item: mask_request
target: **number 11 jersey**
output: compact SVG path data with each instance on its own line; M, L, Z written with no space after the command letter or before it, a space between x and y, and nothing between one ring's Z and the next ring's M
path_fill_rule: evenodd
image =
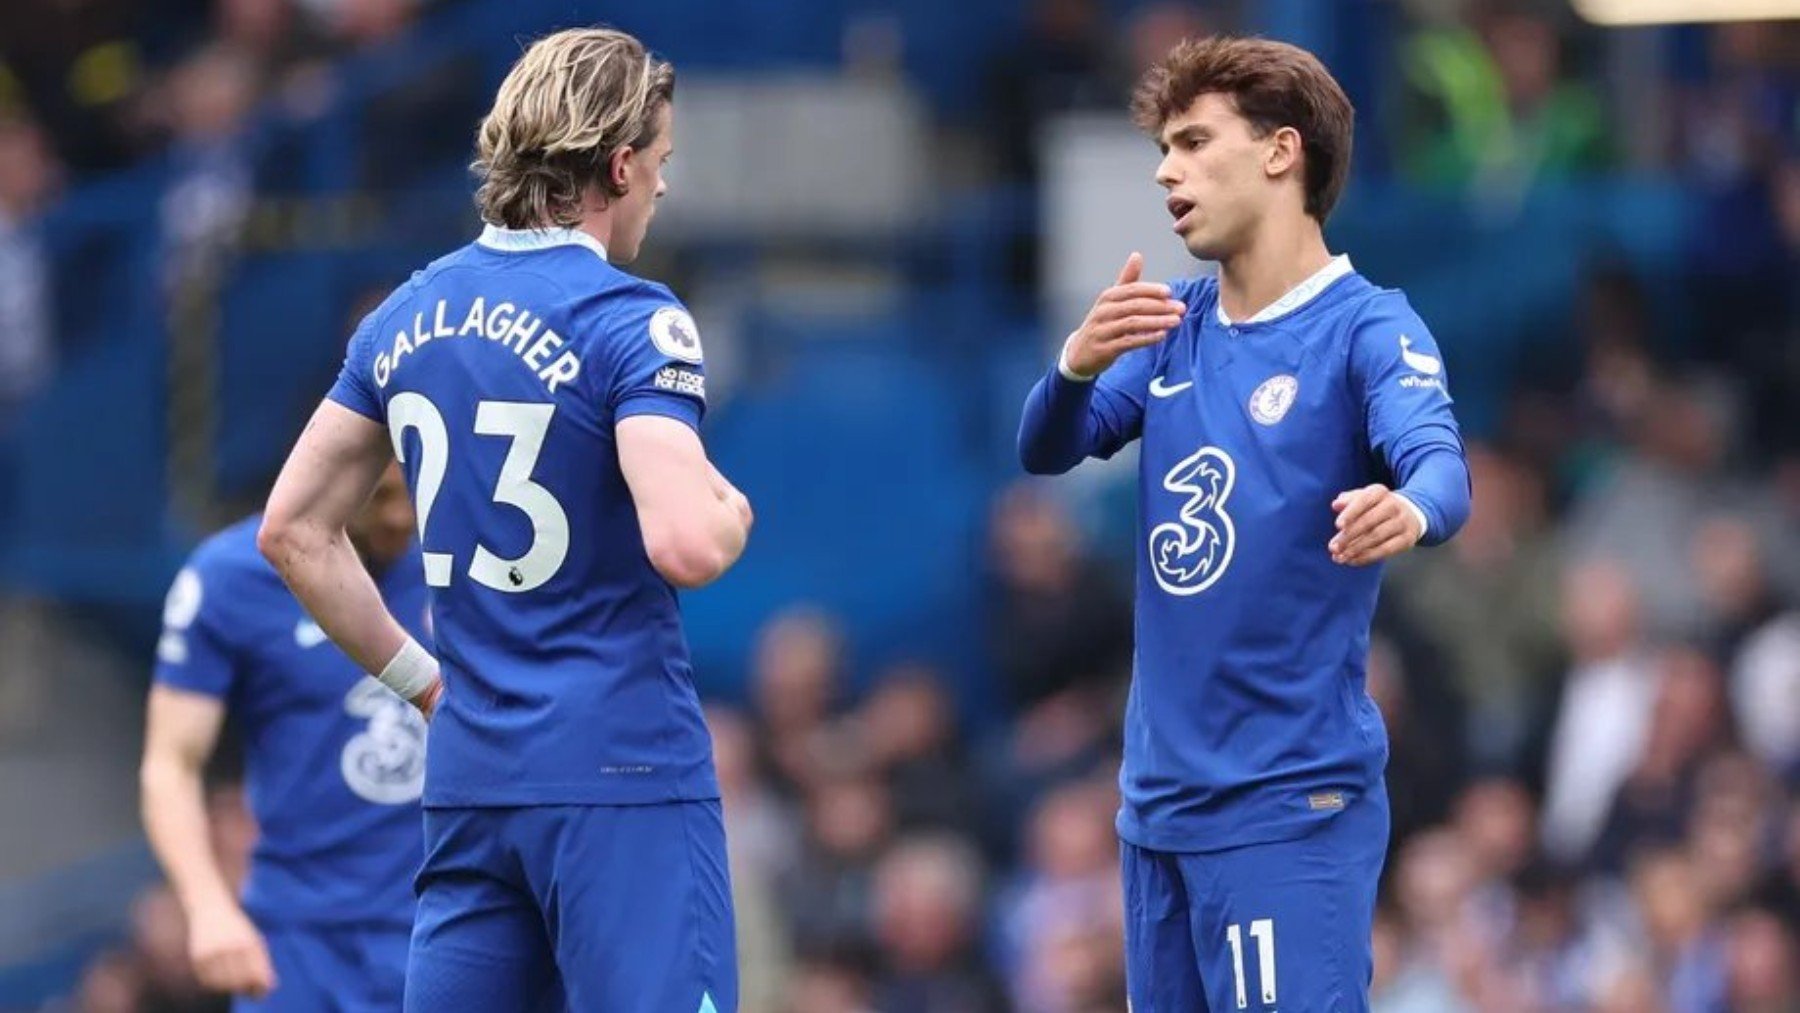
M599 242L575 229L508 230L489 226L479 239L417 273L358 325L330 399L387 427L415 500L446 698L433 720L423 801L426 806L631 804L717 798L718 790L674 589L651 567L617 453L615 426L630 415L659 414L697 428L705 406L701 345L692 319L667 289L611 267Z

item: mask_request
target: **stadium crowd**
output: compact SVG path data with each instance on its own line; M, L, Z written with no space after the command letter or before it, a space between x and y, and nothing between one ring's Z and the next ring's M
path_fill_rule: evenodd
M1649 292L1624 264L1596 264L1554 353L1521 362L1502 425L1470 446L1475 512L1458 540L1392 566L1367 677L1389 727L1395 830L1376 933L1375 1008L1383 1013L1540 1010L1693 1013L1800 1010L1800 291L1800 43L1793 26L1735 25L1705 32L1704 72L1662 82L1656 115L1610 111L1592 40L1537 4L1411 2L1400 50L1405 117L1384 155L1400 177L1493 200L1563 175L1651 167L1682 176L1695 192L1684 292ZM1002 689L1005 721L969 722L956 712L946 674L919 660L860 671L825 601L772 618L758 640L745 700L710 705L734 864L745 1010L802 1013L1099 1013L1124 1009L1115 812L1119 725L1131 657L1130 560L1092 548L1081 525L1046 487L1019 482L995 498L985 558L987 677ZM162 32L132 34L142 8L127 0L72 5L24 0L0 11L0 41L53 35L58 46L0 47L0 421L53 370L56 344L33 222L66 181L162 154L185 166L167 190L173 269L238 223L250 188L238 142L251 107L271 96L302 109L330 87L331 56L401 35L418 12L409 0L196 0ZM993 62L996 171L1030 182L1030 124L1072 106L1118 107L1123 80L1169 36L1232 24L1231 5L1144 4L1122 25L1086 0L1041 0L1026 35ZM69 1007L86 1013L223 1009L192 982L179 906L156 886L136 901L127 942L92 963ZM240 871L256 833L229 783L212 798L220 852Z

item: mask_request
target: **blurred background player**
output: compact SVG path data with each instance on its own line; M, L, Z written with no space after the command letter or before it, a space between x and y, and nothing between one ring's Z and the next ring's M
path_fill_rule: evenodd
M352 337L342 374L295 447L272 495L259 542L345 652L436 719L425 790L426 853L407 981L407 1010L532 1009L560 978L571 1008L662 1012L736 1010L736 957L719 790L675 594L716 580L742 553L752 519L748 502L709 462L696 432L706 402L702 347L692 319L667 289L613 268L638 257L672 149L674 71L627 34L608 30L564 30L535 42L508 74L478 135L479 207L487 225L478 240L432 264L370 314ZM392 454L401 460L413 490L443 669L384 609L344 536L344 526Z
M1106 458L1140 437L1137 662L1126 717L1120 812L1129 993L1139 1013L1245 1009L1366 1010L1372 970L1371 925L1389 834L1385 732L1363 680L1382 562L1415 546L1448 540L1469 514L1469 478L1439 352L1428 330L1400 293L1375 287L1327 249L1322 230L1349 173L1353 109L1338 84L1311 54L1285 43L1217 37L1182 42L1142 77L1132 113L1165 154L1156 172L1178 235L1195 258L1219 263L1218 277L1165 285L1141 282L1142 258L1134 253L1027 399L1019 440L1023 464L1034 473L1062 473L1089 456Z
M419 712L373 680L332 644L254 547L260 518L252 516L218 533L197 549L170 589L150 701L142 769L143 819L150 841L186 916L189 954L202 986L239 995L234 1008L247 1011L400 1010L407 945L415 905L410 879L420 860L420 796L424 781L425 723ZM352 544L390 612L416 637L426 631L426 590L414 541L414 514L399 467L389 466L348 531ZM228 856L218 854L202 779L228 713L242 738L249 798L260 834L239 902Z

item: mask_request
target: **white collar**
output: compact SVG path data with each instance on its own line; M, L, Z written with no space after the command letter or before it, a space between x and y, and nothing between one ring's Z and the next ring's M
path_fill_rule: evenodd
M1329 285L1354 270L1348 255L1341 254L1332 258L1327 265L1250 318L1246 323L1254 324L1267 322L1292 313L1321 294ZM1216 315L1220 324L1229 327L1233 323L1225 312L1221 298L1216 307Z
M600 241L587 233L578 229L558 227L517 230L487 224L477 241L481 245L501 252L527 252L567 245L579 245L591 249L603 260L607 260L607 251Z

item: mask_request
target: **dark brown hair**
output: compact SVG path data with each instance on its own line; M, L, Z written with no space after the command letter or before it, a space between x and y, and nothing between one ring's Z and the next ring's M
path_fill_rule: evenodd
M1282 127L1293 127L1301 137L1304 155L1305 212L1323 224L1336 204L1346 184L1353 140L1353 107L1341 87L1314 55L1294 45L1263 39L1219 36L1183 41L1142 76L1132 97L1132 117L1139 127L1157 138L1168 120L1186 111L1201 95L1213 93L1229 96L1260 138Z

